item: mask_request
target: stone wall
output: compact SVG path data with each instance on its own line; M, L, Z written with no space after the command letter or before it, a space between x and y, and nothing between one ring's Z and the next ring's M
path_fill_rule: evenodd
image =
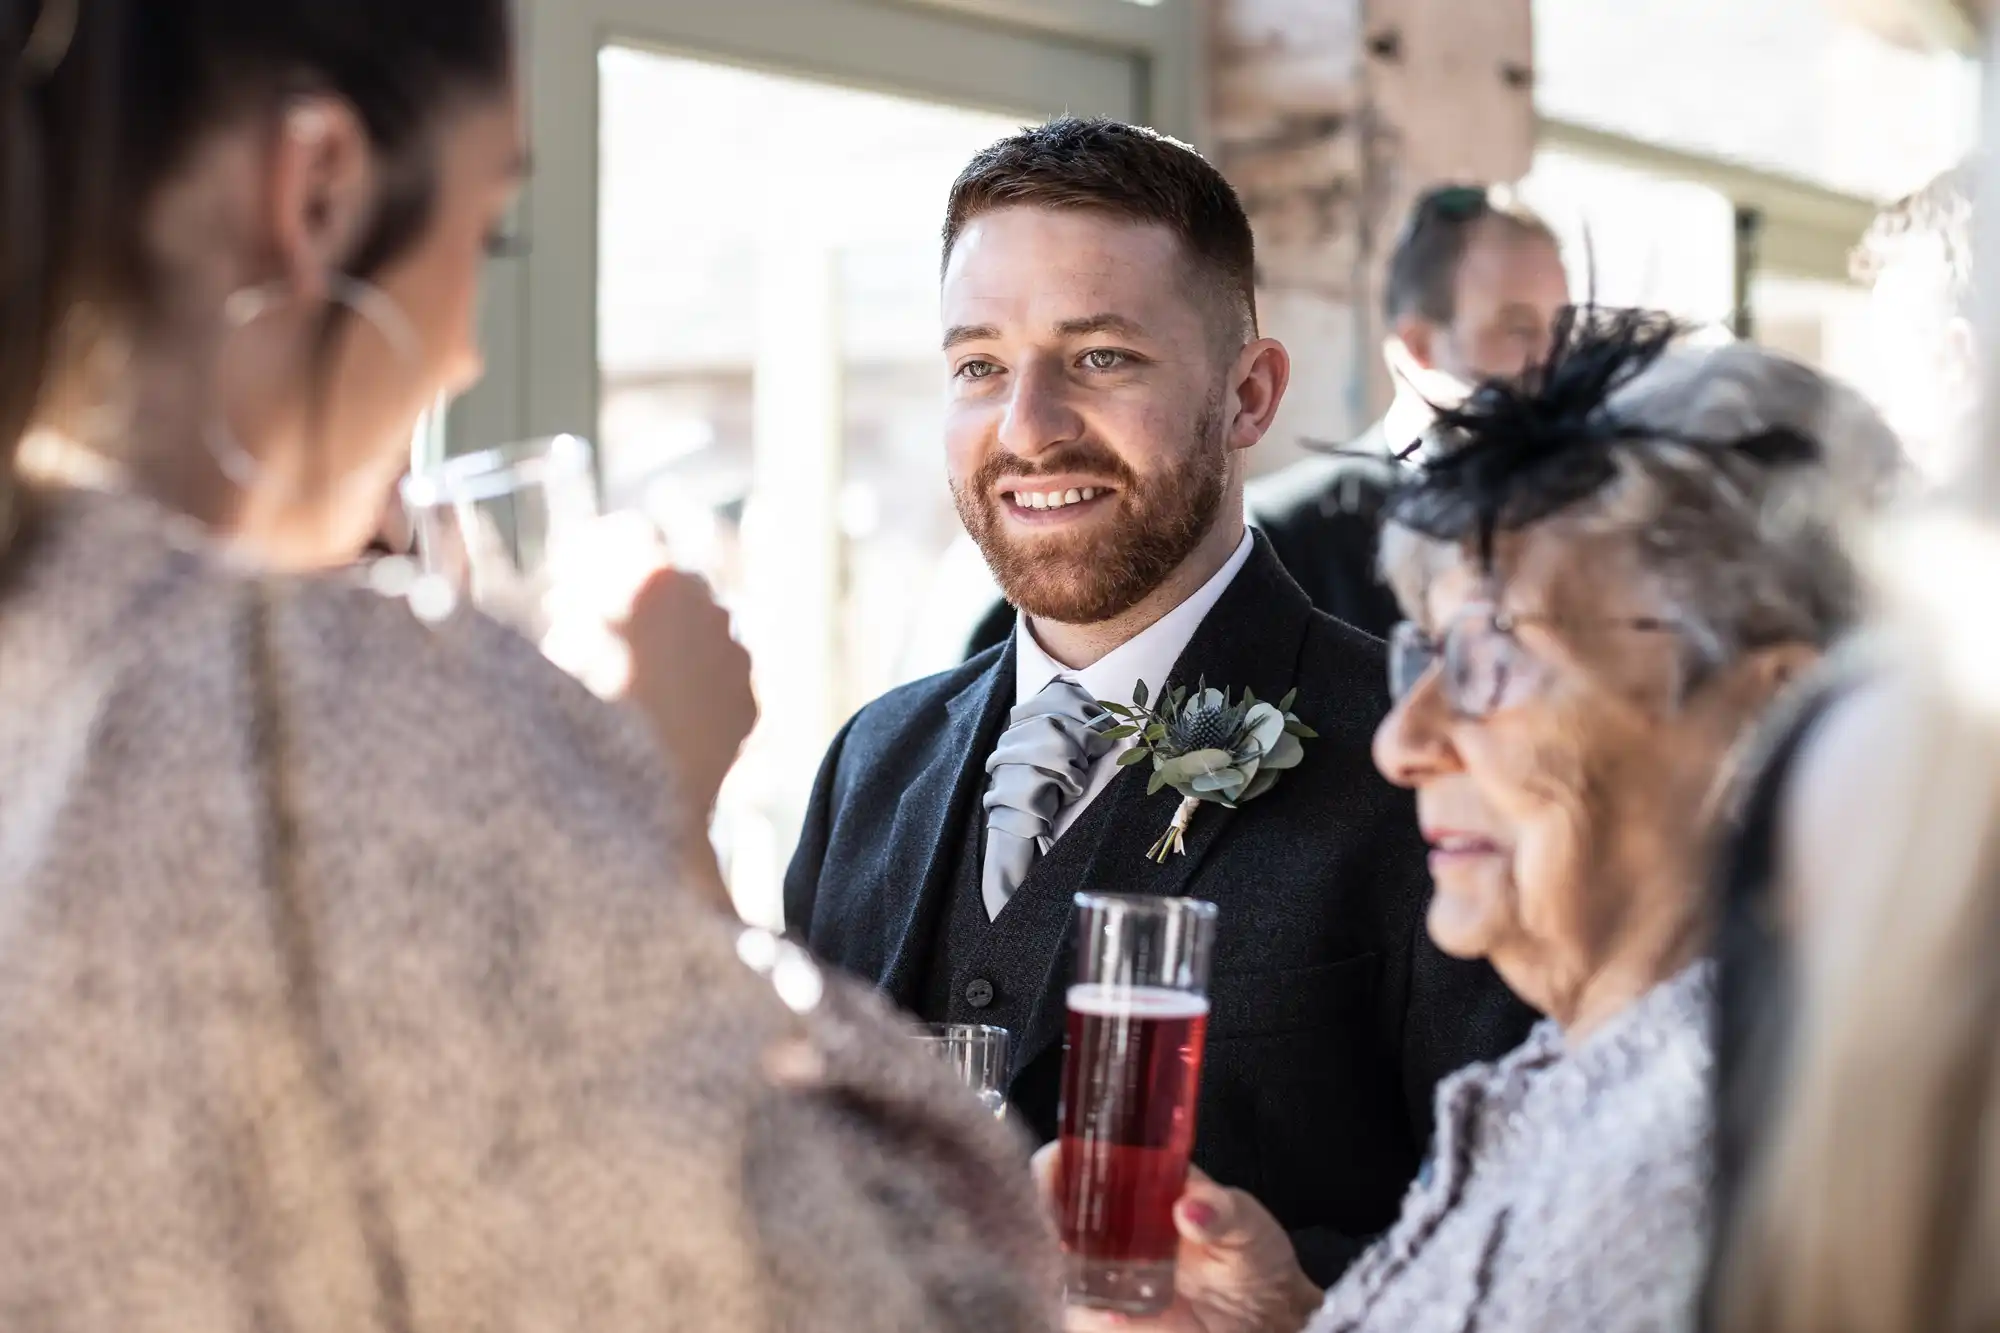
M1259 463L1268 469L1296 456L1300 439L1341 442L1361 430L1385 405L1390 388L1380 360L1379 290L1388 247L1411 200L1423 187L1446 178L1512 180L1527 172L1534 145L1530 0L1209 0L1211 88L1210 139L1220 165L1241 193L1259 235L1261 306L1267 332L1285 341L1294 355L1294 380L1287 404Z

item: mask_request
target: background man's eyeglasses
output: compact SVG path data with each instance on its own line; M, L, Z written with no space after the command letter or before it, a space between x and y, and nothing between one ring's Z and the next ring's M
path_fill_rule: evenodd
M1440 217L1456 222L1468 221L1493 210L1487 189L1481 187L1454 185L1435 188L1420 196L1415 211L1421 217Z

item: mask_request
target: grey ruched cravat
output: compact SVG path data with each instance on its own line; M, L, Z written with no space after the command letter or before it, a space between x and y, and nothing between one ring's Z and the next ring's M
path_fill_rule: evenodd
M1058 678L1010 713L1008 726L986 767L991 781L983 802L986 815L986 842L982 870L982 897L990 920L996 918L1019 887L1042 850L1042 839L1051 837L1059 811L1087 789L1094 763L1113 747L1101 734L1109 727L1109 716L1079 684Z

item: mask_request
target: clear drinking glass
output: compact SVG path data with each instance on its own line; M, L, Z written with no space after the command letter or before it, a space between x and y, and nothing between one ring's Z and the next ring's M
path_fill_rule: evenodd
M553 617L549 601L557 559L598 517L598 503L590 444L572 434L510 444L452 458L412 474L402 485L428 587L412 598L420 613L446 613L462 597L540 642L549 631Z
M658 531L642 514L626 513L601 517L591 446L577 436L566 435L513 444L453 458L411 474L402 488L423 571L407 594L414 612L427 619L441 620L466 599L536 642L548 658L601 695L614 698L627 684L631 660L626 644L610 627L628 611L641 582L665 561Z
M1006 1028L967 1024L930 1024L918 1033L918 1039L931 1047L937 1055L997 1118L1004 1119L1006 1112L1005 1088L1009 1071L1011 1036Z
M1193 899L1079 893L1076 897L1076 978L1069 991L1060 1116L1061 1147L1057 1189L1068 1298L1072 1303L1129 1314L1155 1314L1172 1304L1178 1238L1172 1211L1185 1186L1195 1131L1198 1087L1209 1007L1206 995L1217 911L1213 904Z

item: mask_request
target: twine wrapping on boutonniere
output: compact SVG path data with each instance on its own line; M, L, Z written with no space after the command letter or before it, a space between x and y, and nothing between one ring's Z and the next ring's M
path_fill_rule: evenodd
M1298 691L1292 690L1277 705L1258 700L1247 687L1233 703L1228 690L1209 688L1203 679L1191 696L1185 687L1175 688L1149 707L1149 693L1143 681L1136 684L1131 706L1099 700L1101 706L1121 721L1103 734L1110 741L1136 737L1137 745L1118 760L1121 767L1152 761L1153 769L1148 796L1170 787L1184 797L1166 831L1147 854L1162 865L1170 854L1185 854L1184 835L1198 807L1206 801L1233 808L1268 791L1285 771L1297 766L1304 756L1302 741L1318 735L1291 711Z

